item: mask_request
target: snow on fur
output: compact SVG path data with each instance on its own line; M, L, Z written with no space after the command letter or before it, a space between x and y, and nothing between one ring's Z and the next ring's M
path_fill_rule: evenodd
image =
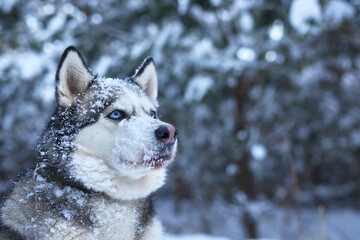
M90 73L84 64L80 55L75 48L71 47L65 51L59 66L59 75L57 91L58 104L49 122L36 147L39 163L17 182L13 191L2 208L2 217L6 226L26 238L45 239L150 239L160 239L162 234L161 224L156 217L149 195L164 184L166 172L165 168L174 158L176 150L176 142L167 145L155 136L155 129L168 124L150 116L151 111L156 111L157 104L156 99L157 89L147 88L147 78L142 78L141 74L149 74L146 68L136 74L136 78L141 79L141 84L137 85L135 80L129 78L124 80L98 77L91 78L82 76ZM113 119L109 117L112 111L123 111L124 119ZM153 62L150 71L155 77L151 81L157 81ZM3 239L12 238L11 232L0 235ZM81 81L80 88L75 81ZM81 91L74 95L74 89ZM153 87L158 84L153 82Z

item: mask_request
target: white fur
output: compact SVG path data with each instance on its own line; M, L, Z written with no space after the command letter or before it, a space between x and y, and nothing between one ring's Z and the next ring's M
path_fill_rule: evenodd
M62 220L58 220L50 217L48 220L49 224L47 225L51 226L50 231L46 234L44 239L54 239L73 240L71 239L82 240L102 239L111 240L127 240L134 239L134 235L135 231L134 227L137 216L135 205L130 202L120 202L101 198L95 200L92 206L100 223L90 229L79 226L73 225L68 222ZM157 223L157 219L154 220L147 230L148 232L144 238L144 240L150 240L161 239L162 231L161 225Z
M161 224L157 217L154 217L154 218L151 225L150 226L145 236L144 235L144 240L160 240L163 238L161 237L163 234L163 229Z
M132 176L128 173L125 174L126 169L121 173L110 167L106 160L89 155L80 149L74 153L73 169L76 174L75 176L85 184L85 186L92 188L98 191L104 192L112 198L128 200L144 197L148 195L163 185L166 175L166 170L163 168L156 170L152 170L147 174L142 177L140 173L138 175Z
M29 232L39 240L59 239L66 240L95 240L99 239L114 240L127 240L134 239L136 221L139 213L136 210L136 205L131 201L121 201L100 197L94 198L91 203L91 207L98 221L95 225L89 228L78 225L64 219L48 215L50 216L40 223L34 221L29 226L27 217L21 212L15 212L11 209L16 206L16 201L21 201L22 195L20 199L13 195L11 200L7 201L3 209L5 216L4 223L13 227L23 233L29 233ZM161 239L162 233L162 228L160 223L156 216L145 230L146 233L143 240L157 240Z
M155 108L146 96L139 97L125 87L122 97L107 108L96 123L81 130L77 135L75 142L76 150L73 156L72 167L74 176L88 187L107 193L110 196L117 199L134 199L146 196L163 185L166 175L165 168L155 169L150 167L145 163L156 153L156 149L159 144L154 133L157 128L165 123L150 117L149 114L150 110ZM131 116L130 120L124 119L119 122L110 119L106 116L116 109L120 109L131 115L134 111L135 116ZM176 143L172 151L172 158L174 157L176 149Z
M97 79L98 89L92 94L101 94L105 98L112 94L114 89L121 90L118 99L103 110L96 122L84 127L76 134L74 142L75 150L71 154L69 164L71 175L81 182L87 187L106 194L107 196L99 194L89 200L89 207L95 224L88 227L76 223L69 212L61 212L64 218L50 214L37 217L36 207L31 205L35 197L34 189L39 187L37 181L31 177L18 183L2 209L2 216L4 223L25 236L34 237L38 239L88 239L125 240L134 239L136 232L137 221L142 213L136 210L143 199L135 202L135 199L144 198L163 185L166 175L165 166L174 159L177 145L177 141L173 146L170 153L161 155L164 146L156 139L155 130L166 123L150 117L150 112L156 110L157 104L157 79L154 62L150 61L142 73L138 75L134 79L147 95L140 92L134 84L116 79ZM75 51L69 51L59 70L58 95L58 103L65 107L72 106L78 94L85 90L93 77L82 61L81 56ZM160 240L162 235L162 227L157 217L152 217L144 232L144 240ZM119 110L127 112L128 118L120 121L112 120L108 116L113 110ZM163 165L159 164L159 155L168 157ZM93 109L83 109L85 114ZM60 194L55 189L54 195ZM158 164L153 165L152 160ZM37 199L41 205L41 199ZM40 218L40 222L35 221Z

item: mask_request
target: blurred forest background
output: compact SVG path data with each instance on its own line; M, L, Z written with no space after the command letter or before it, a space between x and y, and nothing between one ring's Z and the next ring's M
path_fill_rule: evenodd
M236 239L267 237L286 239L359 239L360 213L360 38L360 5L358 1L327 0L237 0L233 1L221 0L202 1L198 0L134 0L128 1L106 0L84 1L0 0L0 193L5 194L11 185L9 180L34 163L33 148L54 106L55 71L62 52L69 45L75 45L83 55L89 67L99 75L123 78L132 74L146 56L152 55L158 70L160 111L161 117L178 128L180 132L180 145L177 159L170 169L167 185L156 194L157 209L168 232L179 233L204 232Z

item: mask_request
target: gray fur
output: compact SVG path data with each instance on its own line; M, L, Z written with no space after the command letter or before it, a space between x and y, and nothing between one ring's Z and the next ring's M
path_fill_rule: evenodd
M83 183L74 173L72 161L75 148L74 142L79 131L97 122L103 110L119 98L123 92L125 88L139 96L147 97L143 90L130 78L123 80L121 84L107 85L107 79L94 77L88 84L86 91L82 91L76 82L76 76L69 75L69 93L76 96L73 104L68 107L58 104L41 137L36 148L38 159L37 165L18 180L10 195L5 201L1 210L2 222L0 230L0 239L55 239L55 236L61 236L55 231L61 231L63 224L66 233L60 238L69 239L86 239L85 236L90 239L98 239L91 236L107 237L107 232L96 235L107 223L102 222L100 214L110 214L114 211L123 210L129 218L125 222L125 226L116 226L117 222L112 222L114 229L124 228L124 235L127 228L132 230L130 239L154 239L145 237L152 234L159 226L151 200L149 196L128 200L116 199ZM76 51L89 74L90 74L81 56L74 47L69 47L64 53L59 64L59 69L56 75L57 84L59 84L59 72L68 53ZM63 97L61 93L57 92L57 99ZM156 100L148 98L156 107ZM141 74L143 66L137 75ZM122 217L117 212L119 220ZM105 209L98 207L103 205ZM95 233L89 235L89 231ZM81 72L82 68L76 70Z

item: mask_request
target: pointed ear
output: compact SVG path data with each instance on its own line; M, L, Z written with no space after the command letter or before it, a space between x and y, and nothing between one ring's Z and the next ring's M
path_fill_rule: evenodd
M158 90L157 75L154 61L151 57L147 57L143 62L141 66L138 69L132 78L134 82L138 84L143 91L151 98L154 100L157 100Z
M78 50L74 47L70 45L64 52L62 56L57 70L56 77L56 96L58 104L64 107L70 107L74 101L74 98L80 93L87 89L89 83L94 77L90 71L87 67L81 55Z

